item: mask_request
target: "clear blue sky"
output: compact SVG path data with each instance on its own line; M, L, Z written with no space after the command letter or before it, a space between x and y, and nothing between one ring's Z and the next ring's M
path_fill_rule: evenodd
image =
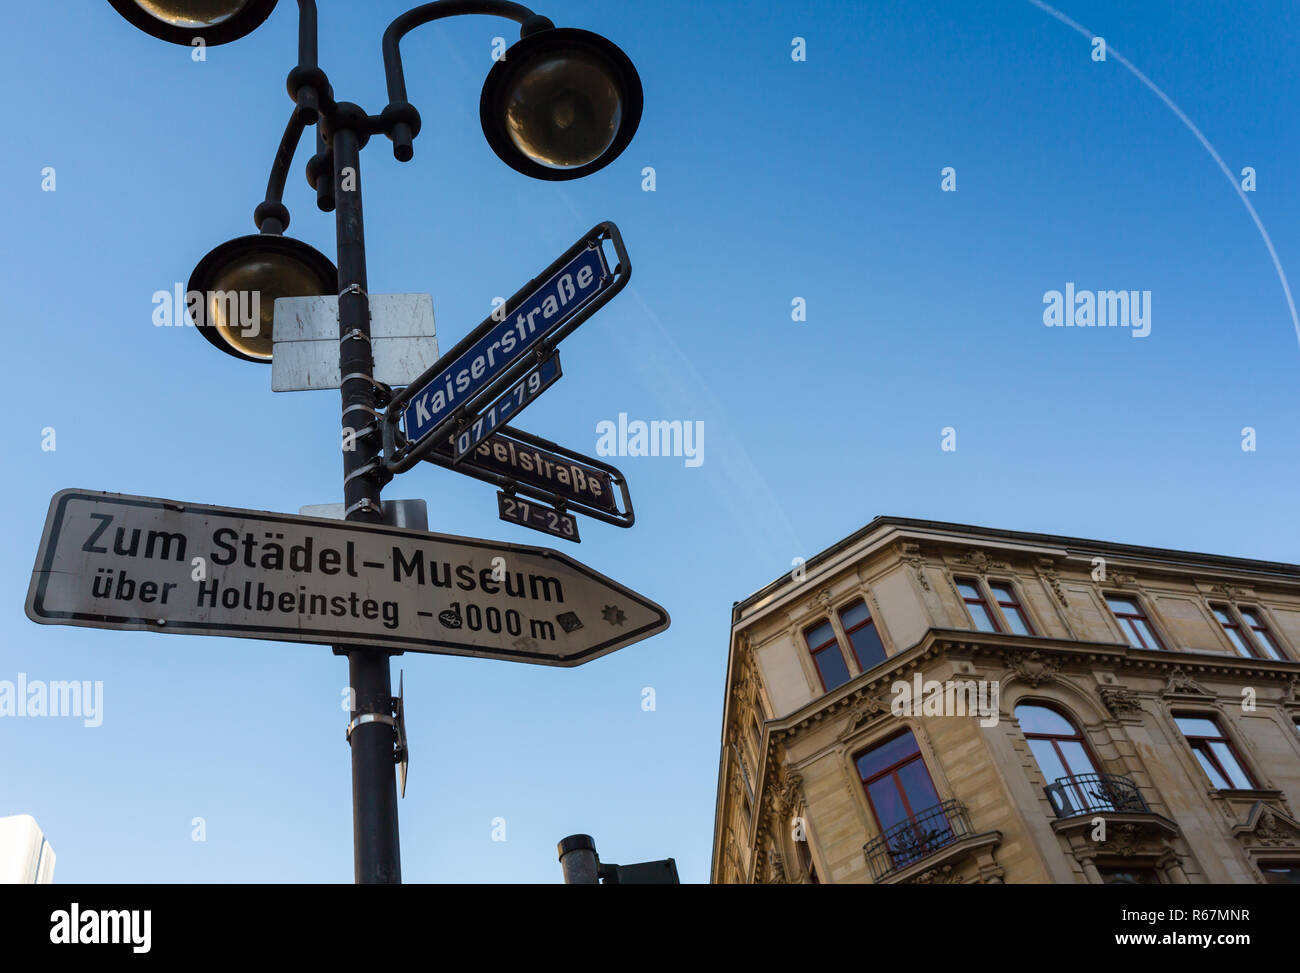
M1297 336L1264 241L1222 171L1172 111L1116 61L1093 63L1088 41L1025 0L897 4L552 2L545 14L615 39L638 65L647 96L642 128L623 158L593 177L566 185L533 182L496 161L478 129L478 98L494 35L514 36L506 21L469 17L423 28L405 42L408 87L425 120L413 164L397 164L385 139L362 156L371 292L431 292L445 348L597 221L618 222L636 267L630 286L564 345L564 378L529 410L521 426L591 453L601 419L683 419L705 423L705 460L623 458L638 516L631 531L584 521L584 543L568 552L663 604L674 617L669 632L573 671L416 654L403 655L413 763L401 820L405 880L558 882L555 841L586 830L609 861L676 857L684 881L707 881L730 605L882 513L1298 562ZM71 719L0 719L0 814L33 813L56 848L59 881L351 881L350 767L340 701L347 665L325 647L33 625L21 607L50 494L70 486L282 511L341 499L336 394L272 394L268 369L222 357L190 330L154 328L150 295L173 287L214 244L253 230L251 217L290 106L283 80L295 57L296 6L288 0L247 40L210 50L205 64L133 30L105 2L12 5L0 43L11 146L0 157L7 224L3 260L9 348L5 450L0 678L103 680L105 722L92 730ZM1256 168L1254 203L1288 271L1300 282L1298 27L1294 0L1259 0L1248 14L1230 0L1060 0L1062 12L1103 36L1187 112L1232 169ZM320 53L338 96L377 112L384 104L379 35L404 2L322 3ZM499 521L491 487L426 464L391 483L389 498L427 498L434 530L545 545L545 537ZM1065 286L1152 291L1152 333L1044 328L1042 294ZM301 152L289 178L290 234L333 254L333 217L316 212ZM942 167L956 168L958 192L940 192ZM192 817L207 819L207 842L190 841ZM807 38L807 62L791 61L792 37ZM957 452L940 451L943 427L957 429ZM1242 427L1257 429L1258 451L1242 452ZM44 166L56 167L57 191L40 191ZM642 166L656 168L657 191L642 192ZM806 298L807 322L791 321L792 298ZM490 840L494 817L506 818L507 841ZM45 426L57 430L57 451L40 450ZM656 689L657 710L641 710L643 686Z

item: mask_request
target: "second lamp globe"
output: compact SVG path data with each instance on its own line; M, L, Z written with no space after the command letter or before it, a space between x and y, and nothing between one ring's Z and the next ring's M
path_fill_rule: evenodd
M630 142L641 117L643 95L639 78L628 57L615 45L598 34L571 28L550 28L529 35L507 50L503 59L495 63L487 78L480 103L481 122L490 146L509 166L527 175L551 181L582 177L611 163Z

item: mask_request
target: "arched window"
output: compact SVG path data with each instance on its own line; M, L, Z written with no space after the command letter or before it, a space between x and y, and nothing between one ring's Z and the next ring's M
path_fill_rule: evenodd
M1081 813L1086 810L1107 809L1113 802L1109 795L1109 789L1098 776L1099 772L1082 733L1070 720L1057 710L1038 703L1022 703L1015 708L1015 714L1037 764L1048 784L1048 796L1057 806L1058 814Z
M1037 703L1022 703L1016 707L1015 712L1021 728L1041 771L1049 782L1065 777L1098 772L1089 752L1081 731L1055 709Z

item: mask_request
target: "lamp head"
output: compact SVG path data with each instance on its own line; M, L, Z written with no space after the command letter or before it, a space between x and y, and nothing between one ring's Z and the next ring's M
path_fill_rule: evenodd
M643 103L642 85L633 64L620 48L598 34L571 28L549 28L530 33L506 51L505 56L493 65L484 84L480 105L481 124L490 146L505 163L523 174L546 180L568 180L588 175L613 161L627 147L639 124Z
M186 295L201 294L202 300L190 301L187 307L198 332L223 352L246 361L269 363L272 357L274 305L276 298L338 294L337 270L330 260L309 245L294 239L272 234L256 234L228 240L205 255L191 274Z
M162 40L188 47L199 37L206 46L215 46L242 38L265 21L278 0L109 0L112 6L130 23L149 34Z

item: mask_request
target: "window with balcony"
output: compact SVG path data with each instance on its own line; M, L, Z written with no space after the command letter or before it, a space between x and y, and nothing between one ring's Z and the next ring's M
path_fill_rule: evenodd
M885 661L886 655L884 646L868 607L864 601L858 601L840 611L840 621L860 669L865 672Z
M1175 716L1176 722L1213 787L1220 790L1246 790L1255 789L1257 785L1215 718L1206 716L1185 714Z
M1026 740L1045 779L1050 781L1082 774L1096 774L1097 770L1082 734L1068 719L1056 710L1042 705L1025 703L1017 706L1015 712Z
M805 631L805 637L809 651L822 684L823 690L828 692L849 680L851 676L833 626L829 620Z
M1022 703L1016 707L1015 714L1035 760L1047 783L1045 792L1059 818L1106 811L1144 813L1148 808L1136 785L1126 777L1101 772L1081 731L1069 718L1056 709L1038 703Z
M1135 598L1107 595L1106 602L1130 645L1135 648L1160 649L1164 647L1149 619Z
M906 730L866 750L856 758L856 764L870 807L880 829L879 837L867 845L866 853L874 875L879 876L917 861L971 831L965 821L965 810L955 800L941 803L912 732Z
M966 607L967 612L974 626L978 631L995 633L1001 631L996 621L978 581L972 578L953 578L956 586Z

